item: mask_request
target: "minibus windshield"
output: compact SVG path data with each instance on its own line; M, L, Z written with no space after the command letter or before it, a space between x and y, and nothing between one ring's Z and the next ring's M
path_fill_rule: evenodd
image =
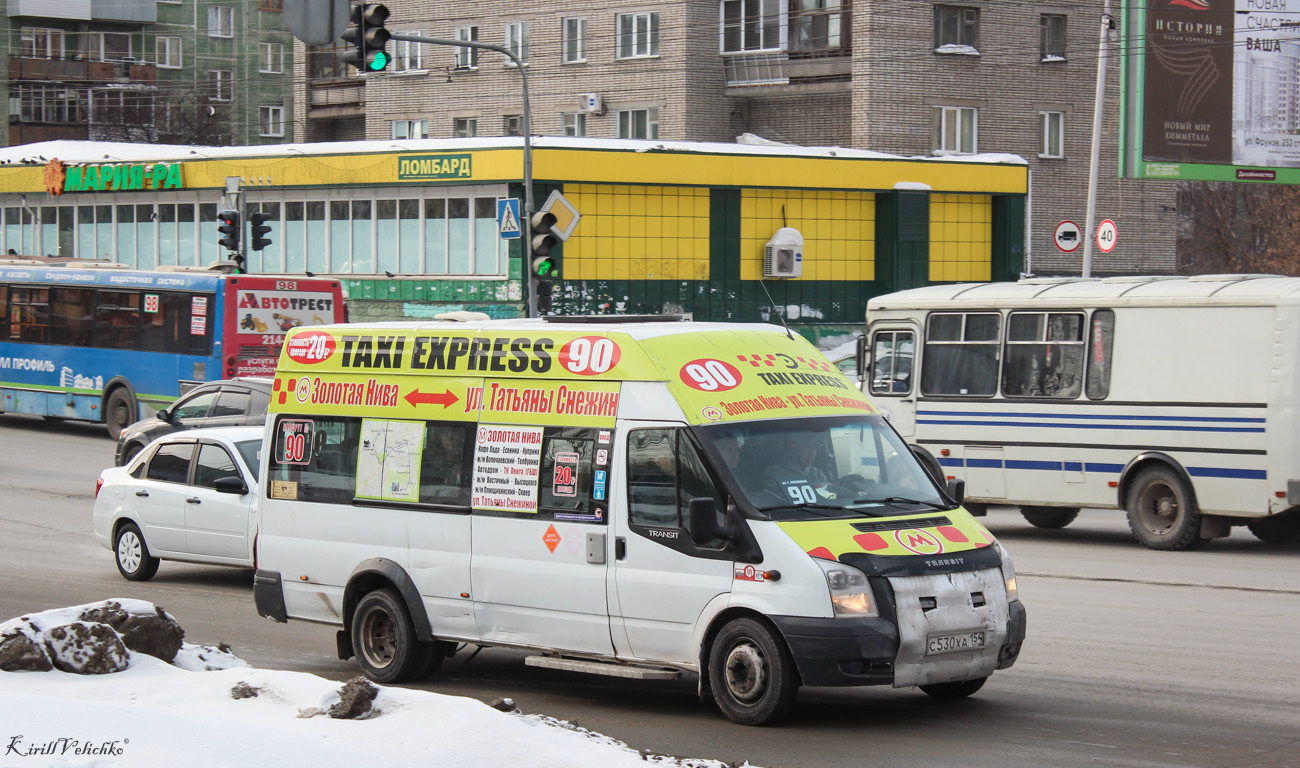
M746 499L760 512L780 520L892 515L930 508L951 508L931 479L891 427L878 415L848 415L835 417L760 421L705 427L700 432L732 476L734 492Z

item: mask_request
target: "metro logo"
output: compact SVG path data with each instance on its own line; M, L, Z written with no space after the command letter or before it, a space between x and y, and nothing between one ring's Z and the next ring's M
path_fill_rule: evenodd
M917 554L927 555L936 554L944 551L943 544L934 536L924 531L915 529L894 531L894 537L898 543L906 549Z
M285 352L291 360L304 364L317 364L329 359L335 353L337 345L334 338L324 331L309 331L295 336L288 341L285 347Z

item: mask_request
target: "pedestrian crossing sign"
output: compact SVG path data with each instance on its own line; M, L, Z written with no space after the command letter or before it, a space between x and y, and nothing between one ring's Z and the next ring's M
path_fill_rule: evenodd
M520 202L517 197L497 200L497 215L501 239L519 239L521 235L520 212Z

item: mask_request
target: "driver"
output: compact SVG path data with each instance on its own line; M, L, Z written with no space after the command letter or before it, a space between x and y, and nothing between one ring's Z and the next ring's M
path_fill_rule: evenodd
M814 464L820 444L819 435L811 432L794 432L789 435L784 455L767 470L768 479L776 483L782 484L801 479L815 488L827 486L830 481L824 472Z

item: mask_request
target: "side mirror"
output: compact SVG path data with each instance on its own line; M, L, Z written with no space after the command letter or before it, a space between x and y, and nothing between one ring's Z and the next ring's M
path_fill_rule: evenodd
M860 380L865 382L865 378L867 365L867 340L865 336L857 337L856 343L855 354L856 373Z
M170 424L174 418L170 408L165 408L156 412L156 417L162 421Z
M962 504L964 500L965 480L954 478L947 481L946 486L946 492L949 498L958 505Z
M726 541L734 540L736 536L736 530L729 526L717 526L717 503L712 497L697 497L689 500L687 514L688 518L687 523L688 532L692 542L698 546L706 546L719 539Z
M213 486L216 491L220 493L243 495L249 492L248 487L242 478L238 476L229 476L220 478L215 481Z

